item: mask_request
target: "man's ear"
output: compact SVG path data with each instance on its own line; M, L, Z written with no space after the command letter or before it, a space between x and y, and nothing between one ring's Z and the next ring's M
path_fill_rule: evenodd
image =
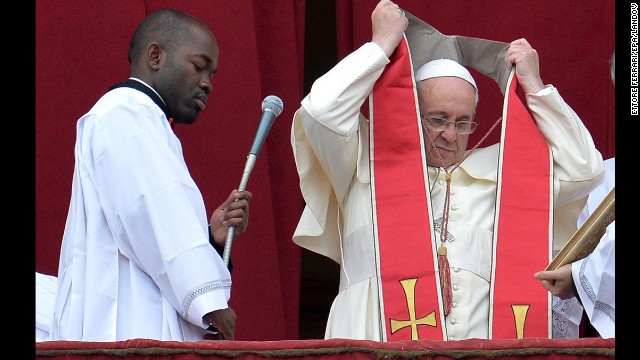
M154 70L158 70L162 62L165 53L162 47L158 44L154 42L149 45L147 49L147 55L146 59L149 67Z

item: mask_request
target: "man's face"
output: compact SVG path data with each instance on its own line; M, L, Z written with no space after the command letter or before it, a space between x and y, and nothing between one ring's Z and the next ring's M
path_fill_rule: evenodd
M219 54L218 44L212 33L207 29L194 25L190 35L190 41L180 44L174 49L165 51L166 59L162 69L162 74L156 84L156 88L167 105L169 113L177 123L191 124L196 120L199 114L205 107L208 100L208 96L212 89L211 79L217 70Z
M467 147L469 134L458 134L453 123L464 120L469 121L474 119L476 106L475 101L475 91L473 86L465 80L455 77L440 77L423 80L418 83L418 94L423 127L425 134L425 147L428 165L438 167L444 166L446 168L461 160ZM431 117L443 118L450 122L444 131L432 130L425 126L425 119Z

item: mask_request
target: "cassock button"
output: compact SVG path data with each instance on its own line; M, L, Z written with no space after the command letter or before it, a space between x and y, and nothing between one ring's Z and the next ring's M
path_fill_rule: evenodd
M459 286L456 284L455 283L452 287L453 290L455 291L459 290Z
M459 208L455 205L452 205L451 208L452 211L457 211L458 209Z
M453 302L452 305L453 308L457 308L458 306L457 302Z
M456 273L458 273L460 270L461 269L457 267L453 267L453 271Z
M450 322L452 325L455 325L459 322L455 319L451 319Z
M439 181L438 179L438 183L441 185L445 184L444 183L444 180L440 179Z

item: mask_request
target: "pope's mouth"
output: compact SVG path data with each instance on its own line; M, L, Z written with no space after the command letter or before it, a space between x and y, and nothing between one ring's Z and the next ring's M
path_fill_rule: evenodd
M437 151L442 152L451 152L454 150L450 149L449 149L441 147L435 146L437 147L435 147Z

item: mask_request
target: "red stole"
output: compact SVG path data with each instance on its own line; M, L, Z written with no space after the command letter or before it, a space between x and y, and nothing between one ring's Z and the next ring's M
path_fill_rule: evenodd
M545 268L551 259L553 234L552 159L548 144L539 132L534 121L516 94L517 79L514 74L509 80L504 103L500 153L499 157L497 206L496 213L497 223L494 227L492 273L490 338L501 339L540 337L551 338L551 296L533 276L535 272Z
M429 339L442 340L446 338L440 286L438 277L436 248L439 242L433 230L431 203L420 119L409 49L404 38L377 82L369 99L370 109L370 143L375 237L384 341ZM548 146L537 130L526 110L515 94L517 82L513 81L505 101L510 100L503 115L503 135L499 172L511 181L499 180L496 215L500 215L494 234L494 249L490 338L517 338L515 316L512 304L529 305L522 337L550 337L550 295L533 276L534 272L545 268L551 257L550 199L551 169ZM533 165L532 154L543 148L543 165ZM516 111L515 126L506 127L512 110ZM533 194L539 190L547 195L541 198ZM516 307L516 314L522 314L522 307ZM504 141L505 134L509 134L509 141Z

